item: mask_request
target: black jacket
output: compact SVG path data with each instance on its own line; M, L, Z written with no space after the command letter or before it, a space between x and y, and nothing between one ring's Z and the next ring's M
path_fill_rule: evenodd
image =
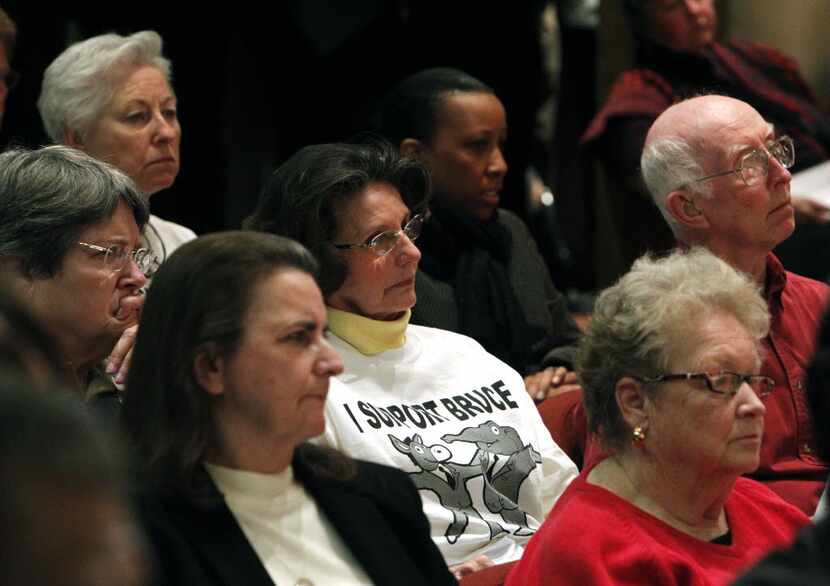
M421 500L411 481L405 473L385 466L359 461L357 475L350 480L340 481L318 478L302 457L295 456L292 466L294 473L374 583L419 586L457 584L430 536L429 524L423 514ZM209 476L205 473L205 481L215 497L208 502L194 502L183 498L142 496L139 500L140 517L157 556L157 584L173 586L228 586L237 584L248 586L273 586L272 580Z

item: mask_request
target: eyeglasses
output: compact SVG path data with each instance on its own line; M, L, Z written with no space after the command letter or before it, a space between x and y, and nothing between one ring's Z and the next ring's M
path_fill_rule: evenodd
M736 395L741 386L745 383L749 385L759 398L763 398L772 393L775 387L775 382L772 378L761 375L752 375L729 372L724 371L716 374L700 373L665 374L654 378L642 378L637 380L648 383L656 383L674 380L704 380L709 390L715 393L731 396Z
M114 273L120 272L127 264L129 260L132 260L146 277L151 277L159 267L160 263L156 255L146 248L140 248L131 250L124 246L120 245L116 245L105 247L85 242L77 242L83 247L96 252L96 256L103 256L104 265Z
M429 212L425 212L416 215L410 219L402 229L397 231L388 231L378 234L362 244L333 244L334 247L341 250L354 249L368 249L378 256L384 256L393 250L396 246L400 238L401 234L405 234L409 240L414 241L420 236L424 224L429 217Z
M789 136L783 136L776 140L768 142L765 148L757 148L750 151L743 156L733 170L722 172L696 179L695 182L703 182L714 178L731 174L738 174L747 186L754 185L767 176L769 169L769 156L773 157L786 169L791 168L795 161L794 142Z
M0 74L0 82L4 83L7 91L10 91L16 87L20 80L20 75L16 70L10 69L4 74Z

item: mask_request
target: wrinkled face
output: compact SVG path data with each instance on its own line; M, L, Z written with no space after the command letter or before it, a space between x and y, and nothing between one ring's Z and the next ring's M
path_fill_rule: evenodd
M415 277L421 254L414 244L405 234L401 234L396 247L384 256L378 256L368 249L337 250L348 265L348 275L343 285L328 297L327 302L331 307L379 320L395 320L416 303ZM341 200L336 204L335 213L338 219L338 229L333 243L340 244L357 244L366 243L381 232L401 230L412 216L397 190L388 183L374 183L366 187L363 191Z
M769 157L769 174L757 184L748 187L736 172L709 180L714 196L710 199L695 197L695 204L704 214L708 222L711 248L729 254L745 253L765 254L791 235L795 227L794 213L790 198L791 174L773 157ZM723 106L712 113L711 121L703 131L706 138L700 151L705 153L701 161L706 175L734 169L745 154L755 148L762 147L775 136L772 127L752 108L741 102L729 100L722 102Z
M667 47L680 52L692 53L699 52L714 40L717 26L717 15L713 0L646 0L646 21L647 35L656 42Z
M711 392L703 380L662 382L649 406L647 444L659 462L668 468L679 468L691 471L701 476L738 475L754 471L758 466L765 411L764 403L747 384L743 384L734 397ZM741 324L730 314L718 313L703 319L697 331L689 336L689 348L694 349L671 361L670 371L674 373L695 372L716 373L726 371L748 374L759 374L761 362L756 343Z
M47 279L22 279L22 288L35 313L55 336L64 353L74 361L81 361L78 365L105 357L126 328L137 323L144 298L139 290L148 280L131 259L122 269L115 273L105 265L104 254L76 245L70 247L57 274ZM84 229L78 240L103 247L121 245L131 250L140 247L140 234L133 215L128 205L121 200L112 217Z
M91 155L114 165L132 178L143 193L150 195L173 184L179 170L179 151L181 131L177 115L177 100L163 74L153 66L143 66L136 69L123 80L107 107L82 143L74 145L72 140L66 141L73 146L77 146Z
M498 206L504 178L508 168L502 150L507 134L506 113L500 101L494 94L479 92L446 94L441 100L436 117L436 127L432 140L424 146L423 159L430 170L435 196L447 205L473 218L485 221L492 216Z
M221 426L249 441L272 441L294 446L302 441L321 434L325 428L324 409L330 377L342 372L342 362L327 340L326 312L321 293L312 277L301 270L286 269L274 272L257 285L244 322L244 332L240 345L231 357L221 360L220 391L214 406L214 419L221 420Z

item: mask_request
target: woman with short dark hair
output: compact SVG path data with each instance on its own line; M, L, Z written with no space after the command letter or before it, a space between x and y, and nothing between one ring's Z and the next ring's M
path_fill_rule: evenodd
M136 343L123 412L125 426L135 453L146 527L158 551L160 584L187 584L449 584L453 581L430 537L417 494L409 480L399 471L349 458L333 450L305 443L322 432L330 377L342 372L342 362L327 340L326 314L316 281L317 263L307 250L292 240L262 233L226 232L201 237L182 246L160 267L149 293Z
M475 340L452 332L409 324L411 310L416 301L416 273L421 254L414 243L424 226L429 188L428 173L416 159L403 157L388 143L370 141L357 144L328 144L305 147L278 168L265 187L254 215L245 222L247 227L291 236L308 246L322 260L323 289L333 344L343 358L345 367L327 405L326 442L353 456L407 470L422 495L433 538L458 577L487 565L511 562L521 557L522 548L577 470L551 438L517 372L482 348Z

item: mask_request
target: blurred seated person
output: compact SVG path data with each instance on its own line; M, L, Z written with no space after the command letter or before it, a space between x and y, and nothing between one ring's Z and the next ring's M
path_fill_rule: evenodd
M110 584L137 586L149 584L150 566L145 540L139 532L127 502L122 452L114 448L114 439L105 433L77 399L58 392L40 393L28 385L17 382L11 371L4 369L0 376L0 477L3 489L0 499L0 531L5 537L0 556L0 572L4 586L44 585L63 586L82 586Z
M332 343L343 359L345 369L331 389L324 442L355 457L405 469L421 493L432 536L458 577L490 565L515 561L559 495L576 474L576 467L553 441L523 383L523 377L472 339L454 332L410 324L410 313L416 302L416 276L421 254L415 243L425 223L430 181L426 170L416 159L403 157L388 143L370 142L363 144L326 144L304 147L279 167L269 178L253 215L244 224L249 228L292 237L307 246L321 261L322 289L327 309Z
M591 467L586 467L565 492L508 577L507 584L548 584L554 575L556 583L587 585L724 585L769 550L788 543L809 518L760 483L740 476L758 467L765 413L764 397L776 387L772 380L761 374L761 340L766 336L770 320L766 305L753 282L704 249L695 249L658 260L643 257L613 286L600 294L577 361L589 426L610 455Z
M639 162L648 129L661 112L677 101L704 93L722 94L747 102L767 121L775 125L776 134L792 136L798 155L792 171L805 169L827 160L830 155L830 117L823 112L793 59L765 45L740 41L716 42L717 14L714 0L624 0L623 5L637 44L636 65L618 77L606 101L583 136L583 143L597 150L608 174L613 212L620 228L626 266L646 250L667 250L675 244L672 234L651 202L639 172ZM830 248L827 244L827 228L811 222L824 221L827 210L803 198L793 198L801 221L796 236L776 250L785 265L797 273L823 280L830 274Z
M415 486L399 470L351 459L338 452L305 443L323 432L330 377L342 372L342 362L327 339L326 311L316 282L317 264L309 252L295 242L271 235L249 232L224 232L201 237L180 247L161 267L150 290L137 339L123 410L124 420L137 460L136 479L140 482L143 520L158 556L159 584L181 585L282 584L379 584L426 585L455 583L432 540Z
M737 582L735 586L784 586L795 584L802 586L816 586L830 583L830 518L826 513L815 524L803 530L790 548L772 553ZM824 318L818 337L816 350L807 374L807 394L817 437L818 455L825 461L830 461L830 428L827 424L830 419L830 395L827 391L830 386L830 313Z
M158 261L147 249L141 247L141 231L149 217L146 200L126 175L109 165L69 147L52 146L36 150L13 149L0 154L0 264L16 290L55 341L66 376L81 394L94 391L90 386L98 373L98 365L130 331L137 322L144 299L142 289ZM104 395L112 399L113 392Z
M15 22L12 20L6 11L0 8L0 125L5 115L5 103L9 93L17 83L19 79L19 74L10 67L10 62L12 58L17 38L17 30Z
M4 275L0 280L0 371L16 372L29 386L39 389L50 389L56 386L71 386L71 381L65 378L66 374L55 342L14 291Z
M564 296L554 286L547 268L527 227L517 215L499 207L502 187L508 167L502 153L508 132L505 107L489 86L462 71L448 68L426 69L404 79L386 96L379 116L380 132L406 155L417 157L430 171L433 191L432 213L419 242L421 257L416 285L418 303L412 308L412 323L445 329L470 336L525 377L526 390L539 401L552 392L579 389L571 366L580 330L570 316Z
M38 106L46 132L55 143L72 146L113 165L131 177L140 191L149 197L172 185L179 171L181 131L177 109L177 98L171 86L171 63L162 53L162 39L155 31L142 31L131 35L103 34L73 44L59 55L45 71ZM180 245L196 237L193 230L151 214L144 236L145 245L162 261Z

